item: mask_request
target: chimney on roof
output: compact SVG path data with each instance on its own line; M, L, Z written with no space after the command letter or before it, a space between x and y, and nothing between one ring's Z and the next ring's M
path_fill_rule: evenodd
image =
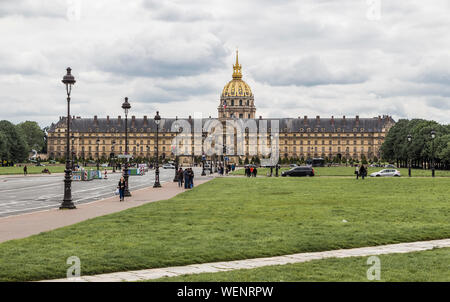
M305 114L303 121L304 125L307 125L308 123L307 117Z
M334 116L331 116L331 117L330 123L333 127L335 123L334 119Z
M144 115L143 123L145 127L146 126L148 125L148 119L146 115Z
M135 125L136 119L134 115L132 116L131 127L133 127L134 129Z
M109 126L110 121L109 114L107 117L107 123Z
M118 119L118 125L122 124L121 123L121 117L119 114Z
M320 125L320 116L317 115L316 118L316 124L319 125Z
M94 125L97 126L98 126L98 122L97 115L95 115L94 118Z
M344 114L343 119L343 126L347 125L346 124L346 118Z
M356 117L355 122L357 128L359 125L360 120L359 119L359 115L356 115Z

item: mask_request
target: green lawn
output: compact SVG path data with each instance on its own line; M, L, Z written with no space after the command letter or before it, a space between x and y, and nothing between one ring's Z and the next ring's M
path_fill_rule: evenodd
M351 257L347 258L333 258L321 260L315 260L303 263L264 267L253 269L214 273L207 273L149 280L153 282L299 282L314 282L318 281L345 282L368 282L367 271L373 264L367 265L368 257ZM443 248L433 250L401 254L379 255L380 263L380 281L393 282L450 282L450 248Z
M117 213L93 219L74 225L22 239L0 243L0 280L34 280L64 277L67 268L66 259L71 256L78 256L81 260L84 275L120 271L281 255L303 252L328 250L424 240L450 238L450 178L374 178L357 181L351 178L231 178L218 178L169 200L149 204Z
M346 176L357 177L354 175L355 167L347 167L314 167L315 176ZM431 170L416 169L412 169L412 176L431 177ZM435 177L450 177L450 170L435 170ZM270 168L257 168L258 175L267 176L270 172ZM402 176L408 177L408 168L398 168ZM231 174L234 175L245 175L245 169L238 169ZM368 174L382 170L383 168L376 168L368 167ZM281 172L291 169L291 168L284 167L279 170L279 175L281 175ZM275 168L272 173L275 177Z
M47 168L52 173L63 173L65 169L65 165L45 166L41 166L27 165L28 174L39 174L41 173L43 169ZM20 167L0 167L0 175L8 175L23 174L23 165Z

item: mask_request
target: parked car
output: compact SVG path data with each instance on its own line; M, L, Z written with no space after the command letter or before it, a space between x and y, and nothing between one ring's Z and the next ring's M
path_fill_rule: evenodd
M370 174L371 177L385 177L389 176L390 177L394 176L396 177L400 177L401 175L399 171L395 169L383 169L383 170L376 172Z
M296 164L290 164L290 167L293 168L299 166Z
M108 167L108 165L109 164L105 163L100 166L102 167Z
M396 169L395 168L397 167L391 164L387 164L383 167L388 168Z
M282 172L281 175L282 176L284 177L289 176L293 176L297 177L304 176L313 176L315 175L314 170L311 166L298 166L286 171Z
M165 164L161 167L164 169L175 169L175 166L171 164Z

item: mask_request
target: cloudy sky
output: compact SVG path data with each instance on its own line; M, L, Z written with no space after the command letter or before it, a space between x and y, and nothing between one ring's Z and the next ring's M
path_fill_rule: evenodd
M83 117L124 115L120 107L124 97L128 96L132 106L131 114L153 116L158 109L163 117L184 117L199 112L216 118L221 90L231 77L236 47L243 67L244 80L252 87L258 116L277 117L360 115L366 117L388 114L395 118L423 118L450 123L450 2L446 0L421 1L353 0L303 0L299 1L239 0L215 1L207 0L173 1L139 0L0 0L0 100L1 104L0 117L16 123L26 120L35 120L45 127L66 113L65 89L61 81L67 66L71 66L77 81L72 93L72 114Z

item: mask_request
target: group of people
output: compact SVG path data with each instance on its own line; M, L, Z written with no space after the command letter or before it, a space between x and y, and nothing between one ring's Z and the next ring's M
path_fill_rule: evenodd
M363 180L367 175L367 168L362 164L360 168L357 164L355 167L355 172L354 172L356 176L356 178L357 180L360 176Z
M179 187L183 187L183 182L184 184L184 188L186 189L190 189L194 187L194 181L193 183L194 177L194 173L192 168L187 168L184 170L180 167L177 173L178 185Z
M255 167L251 166L246 166L245 169L245 175L248 177L256 177L257 175L257 169L255 165Z

